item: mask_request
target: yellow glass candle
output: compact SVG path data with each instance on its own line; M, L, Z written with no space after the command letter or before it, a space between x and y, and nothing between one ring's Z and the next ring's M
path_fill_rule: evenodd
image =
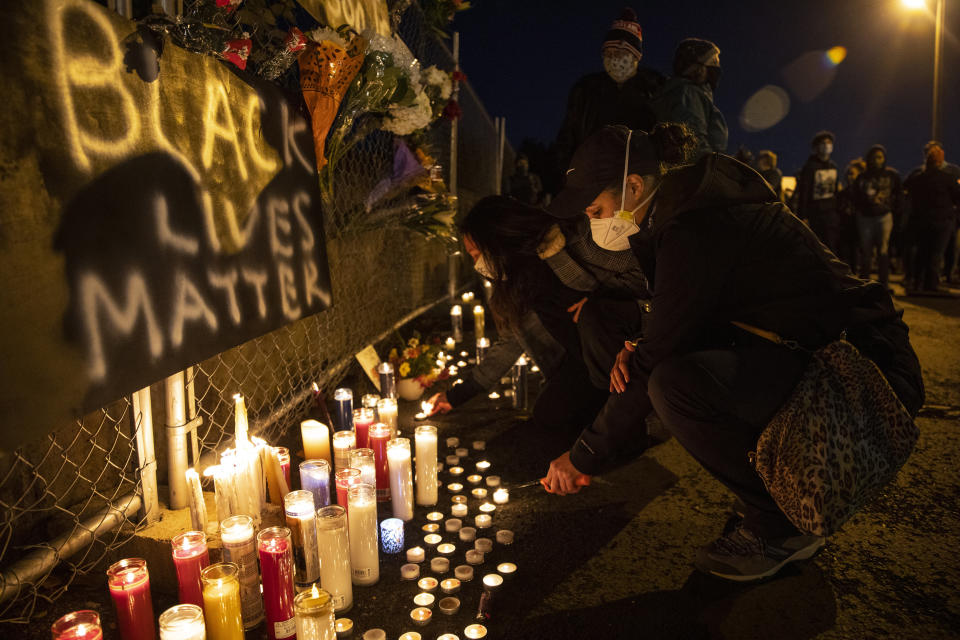
M203 589L204 615L208 640L244 640L244 632L242 620L239 575L239 567L232 563L221 563L211 565L204 569L201 574Z

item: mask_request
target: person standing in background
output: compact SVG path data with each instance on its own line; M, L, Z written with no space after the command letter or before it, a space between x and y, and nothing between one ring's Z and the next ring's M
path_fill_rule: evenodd
M756 168L757 170L774 190L778 199L782 199L782 180L783 174L777 167L778 156L771 150L762 150L757 153Z
M525 154L521 153L517 155L514 174L509 179L509 195L528 205L541 205L542 185L540 178L537 174L530 171L529 160Z
M852 188L856 180L866 169L866 164L862 158L856 158L847 165L844 174L844 183L838 193L838 209L840 221L839 244L839 250L838 257L849 265L852 272L859 273L860 257L860 243L856 217L856 207L852 197L853 192Z
M889 253L891 234L902 209L902 187L899 173L886 165L886 148L882 145L878 144L871 147L866 154L866 171L857 178L852 191L857 213L857 223L861 244L861 259L860 278L869 279L873 254L876 248L878 277L879 282L889 289L890 258Z
M714 103L713 97L722 75L719 59L720 50L713 42L697 38L688 38L681 41L675 52L673 68L674 75L665 85L652 103L659 123L673 122L686 124L698 139L696 158L712 152L725 152L728 140L728 130L724 117Z
M624 125L631 129L651 130L657 120L648 103L664 82L664 77L658 72L639 64L643 57L641 27L633 10L624 7L619 20L614 21L606 35L602 46L603 72L589 74L578 80L569 92L566 114L557 136L556 149L560 170L566 170L574 152L586 138L606 125Z
M838 168L831 158L835 142L835 135L828 131L819 131L810 142L813 152L804 165L798 177L797 194L798 199L797 215L806 222L822 242L836 254L839 254L840 221L838 209Z

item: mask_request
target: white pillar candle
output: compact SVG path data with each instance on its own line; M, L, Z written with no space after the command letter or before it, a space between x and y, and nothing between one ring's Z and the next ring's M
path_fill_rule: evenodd
M462 309L460 305L454 305L450 311L451 326L454 342L461 342L463 339Z
M437 427L430 425L420 425L415 430L416 462L416 504L423 506L436 504L438 496L437 447Z
M206 505L204 500L202 487L199 475L194 468L188 468L185 473L191 521L191 530L207 532L207 516Z
M406 552L407 563L420 563L424 561L425 557L425 550L421 547L417 546L409 549Z
M331 463L330 444L330 435L329 428L324 424L316 420L309 419L301 422L301 430L304 449L304 454L306 459L324 459Z
M379 581L379 558L377 536L377 512L376 487L366 484L359 484L348 489L348 513L350 550L353 585L372 585Z
M414 515L414 494L410 442L408 438L396 438L387 442L387 453L389 472L390 491L393 517L405 521L410 521Z
M346 431L340 431L333 434L333 446L335 470L350 467L350 451L356 448L356 433L351 430Z
M316 510L313 494L305 489L288 493L284 498L286 525L290 529L294 550L295 585L298 591L309 590L320 580L320 563L316 524Z
M504 487L499 487L494 491L493 498L495 504L506 504L509 500L509 490Z
M478 339L485 337L485 312L482 305L476 305L473 310L475 335Z
M351 563L346 511L342 505L332 505L319 510L317 514L317 530L320 553L320 579L322 588L330 594L334 604L334 610L338 612L349 610L353 604L353 597Z
M484 337L480 337L476 342L476 364L481 364L491 344L489 339Z
M390 427L392 431L392 437L396 437L398 429L398 411L397 400L393 398L381 398L377 404L377 409L379 418L379 422L383 423Z

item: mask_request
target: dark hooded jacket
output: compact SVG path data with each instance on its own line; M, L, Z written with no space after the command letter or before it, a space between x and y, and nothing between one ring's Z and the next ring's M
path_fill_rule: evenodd
M702 349L723 348L750 337L730 323L738 321L774 332L813 351L839 338L843 334L881 369L907 408L915 415L924 400L919 364L907 337L908 331L885 288L877 283L860 280L819 241L814 233L777 200L769 186L754 170L722 154L709 154L695 164L667 175L652 209L630 242L653 287L652 311L644 324L644 335L631 364L641 379L667 358ZM570 456L575 466L586 473L595 472L612 461L637 434L609 433L600 419L582 433Z
M686 124L697 137L698 147L695 153L695 158L713 152L725 152L728 141L728 128L722 113L713 101L713 92L708 84L699 84L681 76L676 76L667 81L651 103L659 123L674 122Z
M955 165L945 163L942 167L920 167L914 170L903 183L912 207L912 216L916 225L923 227L948 225L954 222L960 209L960 169Z
M838 197L839 173L837 165L830 159L822 160L814 153L808 159L801 170L797 185L798 205L797 215L803 219L808 219L820 216L832 216L838 212Z
M895 220L899 220L902 208L903 198L903 191L899 172L885 164L877 170L869 165L870 153L876 150L882 150L886 158L886 149L881 145L876 145L870 149L865 157L868 161L867 169L857 179L853 186L852 196L859 214L866 217L879 217L892 212Z

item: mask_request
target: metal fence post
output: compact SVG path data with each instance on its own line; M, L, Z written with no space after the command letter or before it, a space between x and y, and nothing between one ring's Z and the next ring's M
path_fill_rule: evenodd
M154 435L150 386L135 392L132 397L132 407L131 418L134 430L138 462L138 473L140 480L142 496L142 503L139 515L147 524L151 524L159 520L160 516L156 471L157 463L155 454Z
M182 371L169 376L165 382L166 411L167 421L167 438L169 505L169 509L181 509L187 507L187 491L185 475L188 464L188 457L186 433L187 415L185 396L184 375Z

